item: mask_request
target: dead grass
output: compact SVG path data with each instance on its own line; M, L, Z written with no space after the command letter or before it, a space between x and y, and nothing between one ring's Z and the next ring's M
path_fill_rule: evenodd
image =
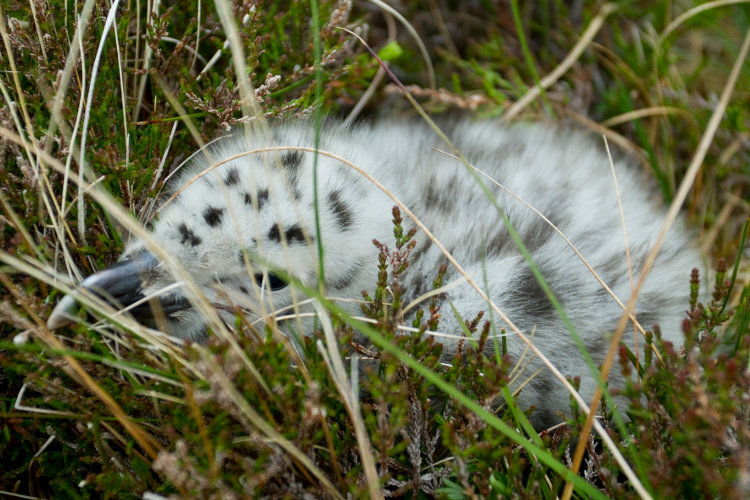
M473 0L448 9L444 2L404 3L397 13L365 3L320 2L316 23L309 23L309 2L223 2L148 10L129 3L84 2L74 14L72 4L50 0L28 3L17 0L0 9L0 93L0 158L1 250L0 424L0 491L37 497L141 496L145 492L186 497L301 496L393 496L662 497L713 496L743 498L748 491L748 339L750 273L742 229L750 212L750 67L746 61L750 8L746 2L614 2L603 6L506 2L494 8ZM376 296L361 321L348 317L314 290L300 290L320 302L321 331L303 341L304 362L273 326L238 323L231 332L204 299L202 307L215 333L215 342L184 348L100 304L88 304L110 318L51 333L44 324L54 303L81 278L114 262L128 233L149 238L144 229L166 180L187 154L229 127L247 124L262 134L261 117L319 114L368 115L387 107L396 113L469 111L510 121L524 119L566 121L587 127L636 157L657 183L674 219L679 209L688 219L709 263L722 257L712 304L689 304L685 354L673 351L651 338L664 359L647 358L638 372L615 342L606 365L632 374L630 435L621 435L594 419L598 400L573 402L574 416L564 427L536 434L504 388L514 369L507 360L484 358L481 347L489 339L478 318L466 327L479 338L479 346L466 345L450 368L439 365L440 345L426 332L439 325L434 304L412 325L402 325L402 310ZM378 290L399 294L399 270L410 240L397 230L409 207L401 206L393 242L383 242ZM356 328L373 340L382 367L351 379L340 350L349 348ZM414 97L411 104L362 43L341 27L357 33L389 66ZM498 416L487 411L499 398L507 404ZM436 268L435 289L444 286Z

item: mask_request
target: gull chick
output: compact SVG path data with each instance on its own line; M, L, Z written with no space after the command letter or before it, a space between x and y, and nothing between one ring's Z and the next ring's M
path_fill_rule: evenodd
M361 299L361 290L372 291L377 279L378 250L372 241L393 242L392 198L361 173L339 159L352 163L381 184L420 220L519 330L525 333L564 375L580 376L583 397L593 394L595 383L576 344L506 227L500 212L505 213L596 363L602 363L623 310L553 227L518 198L533 206L561 231L624 305L663 224L664 212L639 172L625 161L615 161L616 185L603 143L576 131L537 125L502 126L488 121L456 121L445 130L466 161L507 189L480 175L496 205L479 185L475 174L454 156L439 151L449 149L425 123L385 120L371 125L349 127L328 122L320 132L319 154L315 157L315 127L308 121L278 123L253 134L239 133L215 141L186 161L157 217L148 242L131 240L118 263L85 279L74 294L63 297L47 321L52 329L70 322L77 307L75 296L89 291L119 307L128 307L138 321L152 322L173 336L199 341L207 337L207 322L184 283L169 272L178 263L224 321L232 325L238 306L252 320L280 310L287 315L313 312L296 287L289 285L283 276L292 276L308 287L316 287L320 275L318 247L323 247L325 291L332 298ZM679 345L682 340L680 326L688 301L690 270L701 262L688 233L677 221L637 299L635 317L646 330L659 323L665 339ZM445 361L451 361L463 330L451 307L468 320L490 307L465 281L440 294L442 317L439 326ZM448 260L435 242L419 230L402 281L408 302L430 291L438 268ZM554 422L558 412L568 407L568 394L545 368L522 389L518 403L535 406L534 419L537 423ZM504 333L511 360L523 360L529 375L544 366L501 319L494 315L495 331ZM304 314L281 327L311 333L312 320ZM632 325L623 337L630 349L636 350ZM353 314L360 312L358 303L344 300L340 305ZM450 264L443 283L462 279ZM317 201L312 168L317 161ZM611 383L621 382L621 377L613 373Z

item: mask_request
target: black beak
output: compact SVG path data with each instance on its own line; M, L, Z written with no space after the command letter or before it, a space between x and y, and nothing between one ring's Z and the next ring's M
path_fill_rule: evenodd
M157 309L159 317L191 307L189 303L183 296L172 294L149 301L144 301L145 297L142 292L142 284L145 278L152 274L158 264L158 260L148 252L142 252L117 263L111 267L93 274L82 281L73 293L65 296L55 307L47 322L47 326L51 329L59 328L75 321L75 314L78 309L76 298L82 289L96 296L118 309L126 308L140 322L151 320L155 317L153 309Z

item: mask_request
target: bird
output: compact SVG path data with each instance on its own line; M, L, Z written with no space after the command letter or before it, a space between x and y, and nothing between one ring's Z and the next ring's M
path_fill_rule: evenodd
M582 378L579 391L584 398L593 394L597 385L573 337L528 261L536 267L597 365L603 361L620 318L661 229L666 212L646 174L624 153L611 162L603 141L570 126L533 123L506 125L487 119L456 119L443 122L447 143L423 120L387 118L350 125L331 119L317 125L310 119L282 120L249 130L238 130L207 145L186 160L169 187L150 229L150 243L133 237L117 263L86 278L56 305L47 324L56 329L74 320L78 296L87 291L131 312L142 323L159 318L159 328L178 338L204 342L210 329L204 313L196 305L184 280L172 275L170 262L180 264L197 288L229 326L239 308L249 319L265 318L269 312L294 310L304 321L287 320L287 325L302 325L302 336L312 333L312 306L305 303L293 281L314 289L323 275L326 296L347 299L340 307L356 317L363 291L372 290L377 280L379 243L393 242L392 207L409 209L403 225L417 228L401 283L408 303L431 291L438 268L447 263L443 283L453 283L438 296L444 360L452 360L464 331L461 322L489 309L487 300L466 280L469 276L515 327L495 315L495 331L505 336L508 357L515 362L525 359L527 374L544 367L514 332L517 327L563 374ZM688 301L690 271L701 262L695 238L680 219L672 227L635 302L635 319L648 330L658 323L664 340L679 346L683 339L681 327ZM549 370L543 369L525 384L517 398L522 407L534 407L533 418L538 425L556 421L569 405L569 396ZM636 339L632 326L622 340L631 350L643 352L645 341ZM612 373L610 384L623 384L622 376ZM529 257L510 234L516 231Z

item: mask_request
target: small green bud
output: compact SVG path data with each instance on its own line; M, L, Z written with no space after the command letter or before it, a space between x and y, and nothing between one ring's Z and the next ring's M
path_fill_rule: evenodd
M398 59L402 55L404 51L402 47L396 42L392 41L387 44L382 48L378 52L378 57L384 61L392 61Z

